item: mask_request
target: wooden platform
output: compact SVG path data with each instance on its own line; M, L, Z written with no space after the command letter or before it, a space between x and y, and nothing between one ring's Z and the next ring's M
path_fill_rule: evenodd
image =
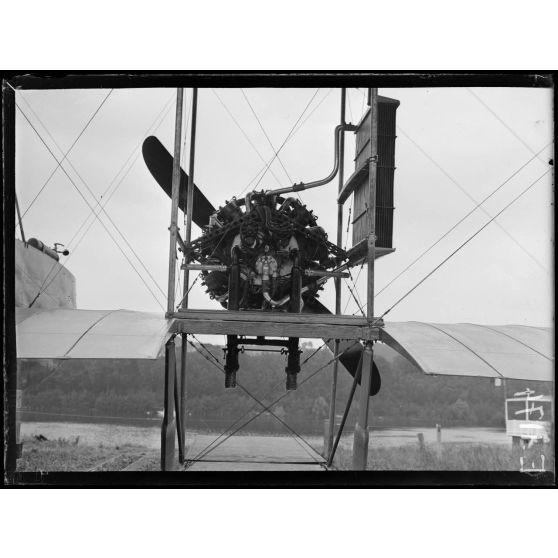
M212 334L216 335L231 334L250 336L315 338L338 339L379 339L379 327L369 327L366 319L362 317L324 314L301 314L278 312L233 311L221 310L196 310L192 309L175 313L173 317L174 321L171 331L178 333Z

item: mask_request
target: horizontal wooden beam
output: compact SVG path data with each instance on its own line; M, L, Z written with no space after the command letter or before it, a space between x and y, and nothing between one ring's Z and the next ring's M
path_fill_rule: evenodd
M367 325L367 319L361 316L326 314L311 314L307 313L303 314L275 311L277 312L261 311L237 311L223 310L201 309L189 309L174 313L172 317L176 318L195 319L208 319L242 321L257 321L258 323L273 322L286 323L303 321L307 324L334 324L359 326L363 326Z
M338 339L379 339L379 326L369 327L365 318L359 317L322 314L299 314L272 312L238 312L222 310L188 310L173 314L174 323L172 329L174 333L189 333L223 335L231 334L276 337L292 337Z

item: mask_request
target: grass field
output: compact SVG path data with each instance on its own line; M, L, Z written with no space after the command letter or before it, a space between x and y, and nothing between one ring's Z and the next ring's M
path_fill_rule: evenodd
M443 443L438 451L435 444L427 444L421 449L418 444L387 448L383 447L369 449L368 464L368 470L413 470L436 471L520 471L520 458L524 457L524 468L531 467L534 461L535 468L541 468L541 454L544 455L545 470L553 470L554 464L554 457L551 444L532 445L524 451L519 447L512 448L512 446L460 443ZM335 464L338 469L350 469L352 460L352 453L345 448L340 448Z
M545 470L553 470L554 458L552 447L548 444L533 445L524 452L523 448L492 444L466 443L443 443L438 451L436 444L427 444L421 449L418 444L410 444L392 447L372 447L369 452L369 470L478 471L520 471L520 457L524 457L524 467L529 468L533 462L536 468L541 468L541 454L545 456ZM128 443L120 445L88 444L84 443L77 437L40 441L32 437L24 438L23 455L18 461L18 471L119 471L123 470L138 471L159 470L159 451L145 446ZM335 465L338 469L351 469L352 452L347 447L340 447L336 456Z
M53 440L39 441L33 438L24 438L22 458L18 460L17 470L22 472L37 471L47 472L52 471L120 471L132 466L131 470L157 470L159 466L159 453L143 446L128 444L118 446L94 445L80 444L79 436L74 438L60 438Z

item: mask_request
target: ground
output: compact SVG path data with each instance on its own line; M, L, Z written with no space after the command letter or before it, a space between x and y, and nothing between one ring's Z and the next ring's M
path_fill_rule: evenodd
M63 423L22 423L23 455L18 462L18 471L131 471L160 470L160 429L155 427L142 428L119 425ZM443 444L437 446L435 429L413 428L372 432L369 456L369 468L375 470L519 470L521 456L525 467L541 468L541 455L544 455L545 469L552 470L554 465L552 448L547 444L533 445L524 453L522 448L512 448L510 439L503 432L491 429L448 429L443 431ZM324 470L322 456L323 440L318 437L306 437L306 441L285 436L237 435L225 440L216 433L188 433L186 440L187 471L212 470ZM342 438L334 465L339 469L350 469L352 440L350 435ZM425 444L420 448L417 436L418 431L423 433ZM40 435L47 439L41 442Z

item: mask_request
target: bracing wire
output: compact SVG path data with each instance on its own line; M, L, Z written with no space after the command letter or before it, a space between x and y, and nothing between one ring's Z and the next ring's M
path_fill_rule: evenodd
M78 142L93 120L114 90L111 89L91 116L67 151L64 153L62 149L54 142L56 146L64 155L57 165L46 180L24 212L21 218L23 219L50 181L58 169ZM22 98L29 107L29 104L22 94ZM48 135L53 139L52 136ZM44 124L40 123L44 126Z
M289 142L298 132L311 117L315 112L330 95L334 89L330 88L329 90L309 113L300 123L297 128L296 127L289 139Z
M482 105L512 134L517 140L521 142L523 146L527 148L532 154L535 154L535 150L520 137L497 113L470 88L466 87L465 89ZM539 156L539 160L545 164L546 164L546 161L543 161ZM536 156L540 155L540 150L539 152Z
M405 299L455 255L479 234L499 216L512 205L517 201L545 176L552 170L547 168L547 171L540 176L516 196L502 209L497 214L492 217L481 227L448 256L418 282L401 297L378 318L379 321L381 319L386 315L401 302Z
M302 118L308 109L308 108L313 101L319 91L319 87L314 93L303 110L301 114L285 138L285 139L279 148L274 155L267 164L263 170L258 172L257 176L262 173L254 187L255 190L261 181L268 171L271 165L275 159L284 147L289 139L292 137L295 128ZM254 179L245 187L242 193L250 186Z
M476 205L479 205L484 213L489 217L491 217L491 215L485 208L480 206L475 198L464 188L435 160L414 140L399 126L397 126L398 131L404 136L431 162L469 199ZM540 262L510 233L499 223L496 220L496 225L533 261L542 269L546 272L549 273L545 266Z
M279 417L269 408L237 381L237 384L246 394L260 405L264 410L268 412L295 436L295 440L300 440L314 451L319 456L319 452L301 436L284 421ZM205 346L200 340L193 336L201 347L203 347L212 358L204 357L221 371L224 372L222 365L217 360L214 356ZM204 450L193 459L190 461L195 461L206 455L215 448L208 451ZM190 345L203 356L200 350L189 339L188 341ZM310 456L316 461L315 456L309 453ZM304 446L300 446L305 449Z
M381 289L376 294L377 297L390 286L394 282L421 259L454 230L483 204L495 194L524 168L529 164L545 149L551 144L548 144L515 171L502 183L459 220L449 229L432 244L427 248L391 280Z
M116 192L133 167L140 155L139 149L143 140L151 131L153 128L153 132L158 129L168 114L171 108L171 104L174 98L172 95L167 101L152 123L146 131L142 138L134 147L124 163L98 200L95 209L100 205L106 206L111 198ZM104 201L103 205L101 200L102 200L113 185L120 174L132 158L134 158L128 168L115 186L113 190ZM90 211L87 217L77 231L70 242L75 238L91 216L94 214ZM155 126L156 122L160 119L159 123ZM95 216L92 221L92 224L95 220Z
M88 226L81 237L73 247L65 262L66 263L70 260L85 237L98 216L95 211L102 201L107 192L109 191L132 157L136 154L131 163L120 179L115 185L111 193L104 200L103 206L106 206L128 175L140 154L138 149L143 139L137 144L98 200L94 210L90 211L85 219L78 228L75 233L67 244L69 248L92 215L93 217ZM174 96L171 96L165 104L162 110L158 113L153 122L149 127L143 137L147 136L153 128L153 132L158 129L168 114ZM36 298L49 287L63 268L59 267L57 271L46 286L43 286L56 266L55 262L46 277ZM38 120L44 126L27 101L28 107ZM68 158L68 162L77 174L77 172ZM53 139L48 130L45 128L48 135ZM159 119L159 123L156 124Z
M211 451L215 450L219 446L223 444L228 439L256 419L262 414L268 410L291 393L291 391L287 391L276 399L266 407L261 410L254 416L245 422L213 447ZM347 351L351 349L360 342L356 341L342 352L335 356L322 366L302 380L299 384L299 388L304 384L311 380L315 376L334 362L343 356ZM207 453L200 456L204 458ZM196 457L199 458L200 454Z
M462 193L468 197L473 203L477 204L477 201L436 161L414 140L400 128L398 124L397 129L429 160L455 185L459 188ZM544 265L540 262L522 245L501 225L497 221L496 224L524 253L542 269L547 273L549 272ZM356 89L362 94L363 109L364 107L364 101L366 94L358 88ZM482 208L483 212L489 217L491 217L490 213L484 208ZM528 148L532 153L533 151L529 146ZM510 128L506 125L508 129Z
M104 204L105 206L129 173L133 165L139 156L137 149L141 144L141 140L134 148L124 163L109 184L97 202L95 209L101 204L101 200L109 190L125 167L135 152L136 156L132 163L116 185L113 191L105 200ZM89 226L79 241L72 247L73 241L95 211L90 211L75 233L66 245L73 248L65 263L69 261L74 254L77 248L95 221L94 217ZM24 99L31 112L42 126L47 134L59 150L62 151L48 130L42 122L29 103ZM56 261L45 277L43 286L49 278L56 265ZM62 268L60 267L45 288L46 289L55 279L60 272ZM146 136L165 109L164 107L146 133ZM67 159L68 165L78 174L77 170L69 159ZM170 104L172 98L165 104L170 108ZM157 127L163 122L161 121Z
M306 122L314 113L331 93L334 89L330 89L322 98L317 104L309 113L304 120L302 120L298 126L293 131L288 138L289 142L303 126ZM265 169L265 165L257 172L244 189L243 192L250 187Z
M187 291L176 306L176 309L179 309L181 306L186 297L187 297L194 286L202 275L201 273L196 276L196 277L189 287Z
M249 415L261 405L255 404L231 424L201 452L197 455L201 455L205 450L209 450L212 446L222 438L233 428L248 415ZM301 368L305 365L324 347L325 347L330 340L328 339L310 354L301 364ZM282 378L272 386L261 398L264 401L272 394L279 385L283 383Z
M277 151L265 129L262 123L250 101L243 88L240 89L240 90L250 109L265 137L268 143L276 157L282 168L287 178L292 185L293 181L284 165L282 160L278 155Z
M99 221L105 229L107 233L124 256L156 301L161 307L164 310L163 306L132 262L123 250L119 243L114 237L104 222L99 219L97 215ZM19 106L17 106L18 110L21 112L54 159L58 162L59 160L25 114ZM60 167L68 178L73 186L90 209L93 212L93 207L81 191L63 166L61 165ZM40 292L29 306L31 307L40 294Z
M223 100L213 88L212 91L222 106L233 121L251 147L258 156L265 166L267 163L266 161L248 135ZM275 179L278 185L282 185L279 179L271 168L271 174Z

